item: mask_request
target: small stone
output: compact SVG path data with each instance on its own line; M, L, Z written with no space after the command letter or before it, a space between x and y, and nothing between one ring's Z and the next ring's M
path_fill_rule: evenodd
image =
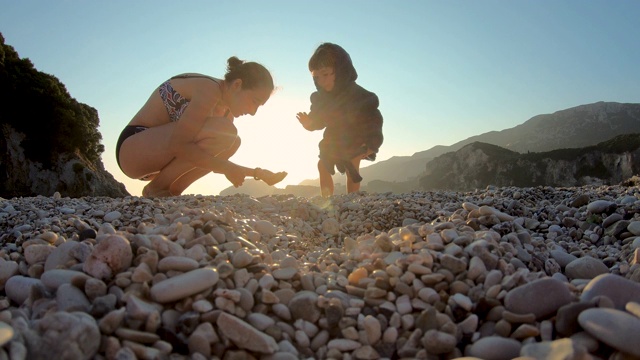
M44 285L39 279L35 279L28 277L18 275L12 277L8 279L5 285L5 291L8 298L12 301L18 304L22 304L27 298L33 287L38 287L44 289Z
M578 320L581 326L592 336L620 351L636 356L640 356L640 347L638 347L638 338L637 336L640 332L640 318L634 316L620 310L603 308L592 308L584 311L578 316Z
M260 220L255 223L255 230L261 234L262 235L269 237L276 235L277 229L270 221L264 220Z
M168 256L159 260L157 264L158 271L163 272L175 271L182 272L186 272L194 270L198 268L199 266L198 262L190 258L182 256Z
M0 347L5 345L6 344L12 339L14 335L14 331L12 327L4 322L0 322Z
M293 319L303 319L312 323L315 323L319 319L321 314L317 306L317 300L318 296L316 293L308 291L302 291L297 293L290 301L288 305L290 311Z
M621 276L612 274L601 274L590 281L585 287L580 297L580 302L588 302L600 296L604 296L612 300L613 300L615 307L620 310L623 310L628 302L640 299L640 283L632 281Z
M609 272L608 268L602 261L593 258L589 256L585 256L572 261L566 266L565 273L570 279L592 279L601 274L605 274Z
M567 287L561 282L552 278L543 278L523 285L513 289L507 293L504 302L506 309L515 313L522 314L533 313L537 319L546 317L556 312L558 308L572 301L572 296ZM546 294L543 298L537 295L539 294ZM538 301L531 301L534 297Z
M521 343L514 339L496 336L490 336L481 339L472 344L469 350L469 354L467 355L482 359L501 360L510 360L516 358L520 355Z
M218 328L223 329L225 336L232 340L238 348L259 352L265 354L274 354L278 349L278 345L272 337L261 332L247 323L236 317L222 312L218 318L217 323Z
M522 348L520 355L535 359L577 359L588 358L588 355L584 347L568 338L560 339L553 341L546 341L539 343L535 343L525 344Z
M108 279L112 277L116 274L128 268L131 264L133 256L130 243L126 238L118 235L112 235L99 242L83 265L83 271L99 279Z
M209 267L194 270L162 281L152 286L150 290L151 297L156 301L162 303L170 302L178 300L200 292L211 287L217 283L219 277L216 269Z

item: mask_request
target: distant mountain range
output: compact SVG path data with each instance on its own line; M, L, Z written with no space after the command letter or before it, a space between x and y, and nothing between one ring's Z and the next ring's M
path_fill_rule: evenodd
M522 154L491 144L476 142L470 144L457 151L444 154L427 163L425 175L420 177L418 186L422 190L446 190L469 191L486 188L491 185L501 187L505 186L528 187L541 186L568 187L590 185L619 184L640 173L640 133L620 135L596 145L579 148L566 148L543 152L529 152Z
M446 153L455 152L472 143L483 143L493 145L518 153L538 153L561 149L582 148L593 146L611 139L619 135L640 133L640 104L630 103L598 102L558 111L552 114L537 115L515 127L499 131L493 131L468 138L449 146L438 145L410 156L396 156L386 160L377 162L360 170L364 180L362 190L373 192L390 192L399 193L422 189L420 178L426 175L427 165L430 161ZM299 196L314 196L319 194L318 180L304 180L297 186L288 186L283 190L250 181L238 189L231 187L222 191L220 195L230 195L236 193L245 193L255 196L289 193ZM343 188L336 184L336 190Z

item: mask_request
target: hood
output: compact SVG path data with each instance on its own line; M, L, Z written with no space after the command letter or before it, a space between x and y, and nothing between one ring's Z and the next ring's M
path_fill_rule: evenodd
M340 93L351 84L357 80L358 75L349 55L341 46L330 43L321 44L318 49L325 48L331 51L335 56L335 64L334 69L336 78L334 88L330 93L336 95ZM327 93L317 85L315 84L318 91Z

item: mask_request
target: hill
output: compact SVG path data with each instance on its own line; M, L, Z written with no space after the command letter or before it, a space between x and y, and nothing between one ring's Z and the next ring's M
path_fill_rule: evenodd
M429 162L426 167L425 175L420 178L419 184L420 190L446 190L469 191L490 186L505 186L528 187L541 186L570 187L587 185L618 184L640 172L640 134L625 134L595 145L582 148L560 149L547 152L521 154L492 144L475 142L465 146L459 150L442 155Z
M424 173L426 164L431 160L445 153L458 150L465 146L474 142L480 142L496 145L519 153L534 152L542 152L564 148L581 148L597 144L623 134L640 133L640 104L608 102L597 102L558 111L551 114L537 115L515 127L499 131L493 131L471 137L448 146L436 146L424 151L418 152L409 157L394 157L387 160L378 162L361 169L364 179L402 182L413 179Z

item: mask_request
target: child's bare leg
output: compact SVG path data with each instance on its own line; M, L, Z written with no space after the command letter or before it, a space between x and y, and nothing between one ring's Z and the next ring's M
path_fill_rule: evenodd
M323 197L328 197L333 195L334 191L334 185L333 180L331 175L324 165L322 161L323 160L319 160L318 165L321 193Z
M349 172L347 172L347 193L351 193L356 192L360 190L360 182L353 182L349 174ZM360 160L361 162L361 157L357 157L353 159L352 158L351 162L356 170L359 170Z

